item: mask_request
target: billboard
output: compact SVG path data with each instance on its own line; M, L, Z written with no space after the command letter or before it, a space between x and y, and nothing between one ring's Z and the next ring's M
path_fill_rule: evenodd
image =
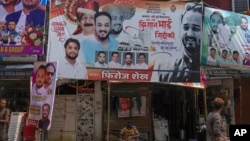
M211 8L205 7L204 12L203 33L202 50L201 61L201 65L215 66L217 67L234 69L239 70L246 70L250 68L250 32L248 27L249 25L248 21L250 20L249 16L228 11Z
M90 0L86 1L76 0L71 0L64 3L51 3L50 12L49 45L48 43L47 61L59 61L59 68L58 77L62 78L95 80L108 80L131 81L154 82L200 82L200 52L202 25L202 14L203 6L201 3L171 2L165 2L132 0L125 1L117 0L106 0L98 1Z
M32 74L32 80L30 91L30 103L28 121L28 126L31 126L44 129L49 130L51 126L52 116L54 103L56 84L57 73L58 67L58 63L56 62L35 62Z
M20 55L27 54L41 55L44 53L43 42L44 31L45 19L45 5L41 5L47 2L47 0L35 0L31 2L24 0L15 0L11 1L1 1L0 4L0 55Z

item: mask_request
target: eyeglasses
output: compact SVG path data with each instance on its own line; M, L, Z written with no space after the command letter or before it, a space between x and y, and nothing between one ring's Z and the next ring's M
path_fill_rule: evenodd
M49 75L53 76L54 74L54 72L46 72L47 75Z

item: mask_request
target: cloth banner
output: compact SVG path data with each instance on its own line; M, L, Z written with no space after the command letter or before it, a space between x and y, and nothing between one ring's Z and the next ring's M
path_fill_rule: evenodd
M239 70L250 70L250 34L249 25L248 21L250 20L250 16L223 10L205 7L204 10L203 34L202 48L201 61L201 65L221 67L222 68L227 68Z
M58 77L63 78L91 80L113 80L143 82L200 82L200 55L202 28L202 17L203 3L183 2L143 1L141 0L104 0L100 1L90 0L85 1L79 0L67 0L64 2L52 2L50 6L49 39L47 61L59 61L59 68ZM73 51L72 46L78 47ZM73 42L71 38L78 40ZM73 43L77 41L80 45Z
M40 55L44 54L44 30L45 23L46 7L47 0L38 0L30 2L26 0L15 0L11 1L1 1L0 4L0 51L1 57L0 55L0 60L6 60L1 58L5 58L5 55Z
M58 62L35 62L32 77L31 93L30 94L30 103L28 121L28 126L31 126L41 128L47 130L49 130L51 126L54 102L56 86Z

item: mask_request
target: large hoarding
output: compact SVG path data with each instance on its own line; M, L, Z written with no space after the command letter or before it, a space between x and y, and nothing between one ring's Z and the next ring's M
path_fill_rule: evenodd
M0 55L21 55L26 54L26 55L30 54L41 55L44 53L43 40L44 33L45 17L45 5L41 5L47 2L47 0L35 0L31 1L23 0L14 0L10 1L1 1L0 4Z
M79 79L98 80L112 80L154 82L200 82L200 50L202 30L202 13L203 7L201 3L171 2L160 2L152 1L130 0L126 1L120 0L108 0L96 1L90 0L86 1L78 0L68 0L63 3L51 3L50 12L50 18L49 41L47 57L47 61L59 61L59 68L58 77L63 78Z
M218 67L235 69L240 70L245 70L250 69L250 36L249 23L250 17L246 15L236 13L229 11L205 7L204 12L203 33L202 50L201 61L201 65L215 66Z

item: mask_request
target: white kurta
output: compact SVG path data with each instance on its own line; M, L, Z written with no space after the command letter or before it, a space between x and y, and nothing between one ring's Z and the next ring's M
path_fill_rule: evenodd
M223 25L222 23L220 24L219 24L217 29L218 35L218 40L220 47L225 48L223 47L228 47L228 46L230 39L231 33L230 28L227 24Z

